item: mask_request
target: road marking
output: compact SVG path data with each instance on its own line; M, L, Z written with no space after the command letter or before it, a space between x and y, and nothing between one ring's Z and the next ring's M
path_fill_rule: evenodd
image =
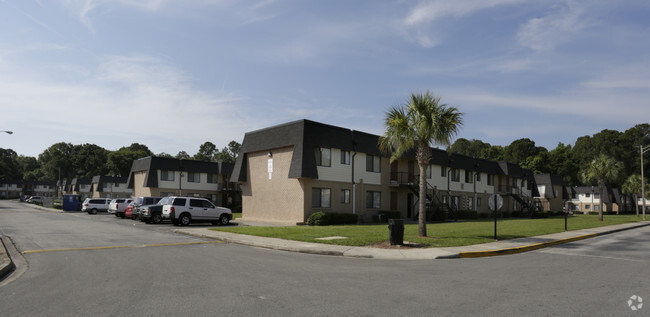
M199 242L189 242L173 243L157 244L139 245L127 246L129 245L119 246L90 247L78 248L70 248L54 249L32 250L28 250L23 252L23 254L43 253L52 252L75 251L101 250L111 249L130 248L156 247L167 246L192 245L205 244L210 244L225 243L222 241L201 241Z

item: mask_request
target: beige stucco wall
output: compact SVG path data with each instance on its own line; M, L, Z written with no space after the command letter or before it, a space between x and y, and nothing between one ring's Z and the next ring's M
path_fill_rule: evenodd
M303 180L288 177L294 147L271 149L273 162L271 176L269 180L269 162L268 151L263 151L251 153L247 153L247 168L246 173L247 181L242 184L242 220L287 223L302 223L305 219L305 192Z
M146 196L154 196L156 195L152 195L151 188L145 187L144 186L145 181L146 171L140 171L138 172L134 172L133 175L134 179L133 184L134 188L133 189L133 197Z

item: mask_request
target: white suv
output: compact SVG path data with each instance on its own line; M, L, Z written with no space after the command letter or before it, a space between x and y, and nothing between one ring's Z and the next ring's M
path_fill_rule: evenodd
M88 198L83 202L82 207L82 212L86 212L89 214L97 214L97 212L107 212L108 210L111 199L101 198Z
M194 222L209 222L215 225L219 224L227 226L232 218L232 213L230 209L216 206L207 199L195 197L175 197L173 196L168 198L167 203L163 205L162 212L164 218L169 218L175 226L179 225L186 226Z

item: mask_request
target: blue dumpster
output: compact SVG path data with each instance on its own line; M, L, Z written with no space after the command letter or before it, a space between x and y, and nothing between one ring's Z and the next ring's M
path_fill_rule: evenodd
M66 194L68 195L63 195L63 211L81 211L81 206L82 204L81 199L82 199L81 195L80 195Z

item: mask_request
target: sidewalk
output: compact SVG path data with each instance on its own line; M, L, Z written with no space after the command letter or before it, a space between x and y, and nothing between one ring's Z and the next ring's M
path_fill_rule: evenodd
M253 236L217 231L206 228L187 228L174 230L175 232L205 238L209 238L232 243L285 251L325 255L382 259L420 260L431 259L442 259L492 256L519 253L607 234L648 226L650 222L647 221L571 231L539 236L499 241L482 244L457 247L431 248L386 249L366 247L356 247L313 243Z

